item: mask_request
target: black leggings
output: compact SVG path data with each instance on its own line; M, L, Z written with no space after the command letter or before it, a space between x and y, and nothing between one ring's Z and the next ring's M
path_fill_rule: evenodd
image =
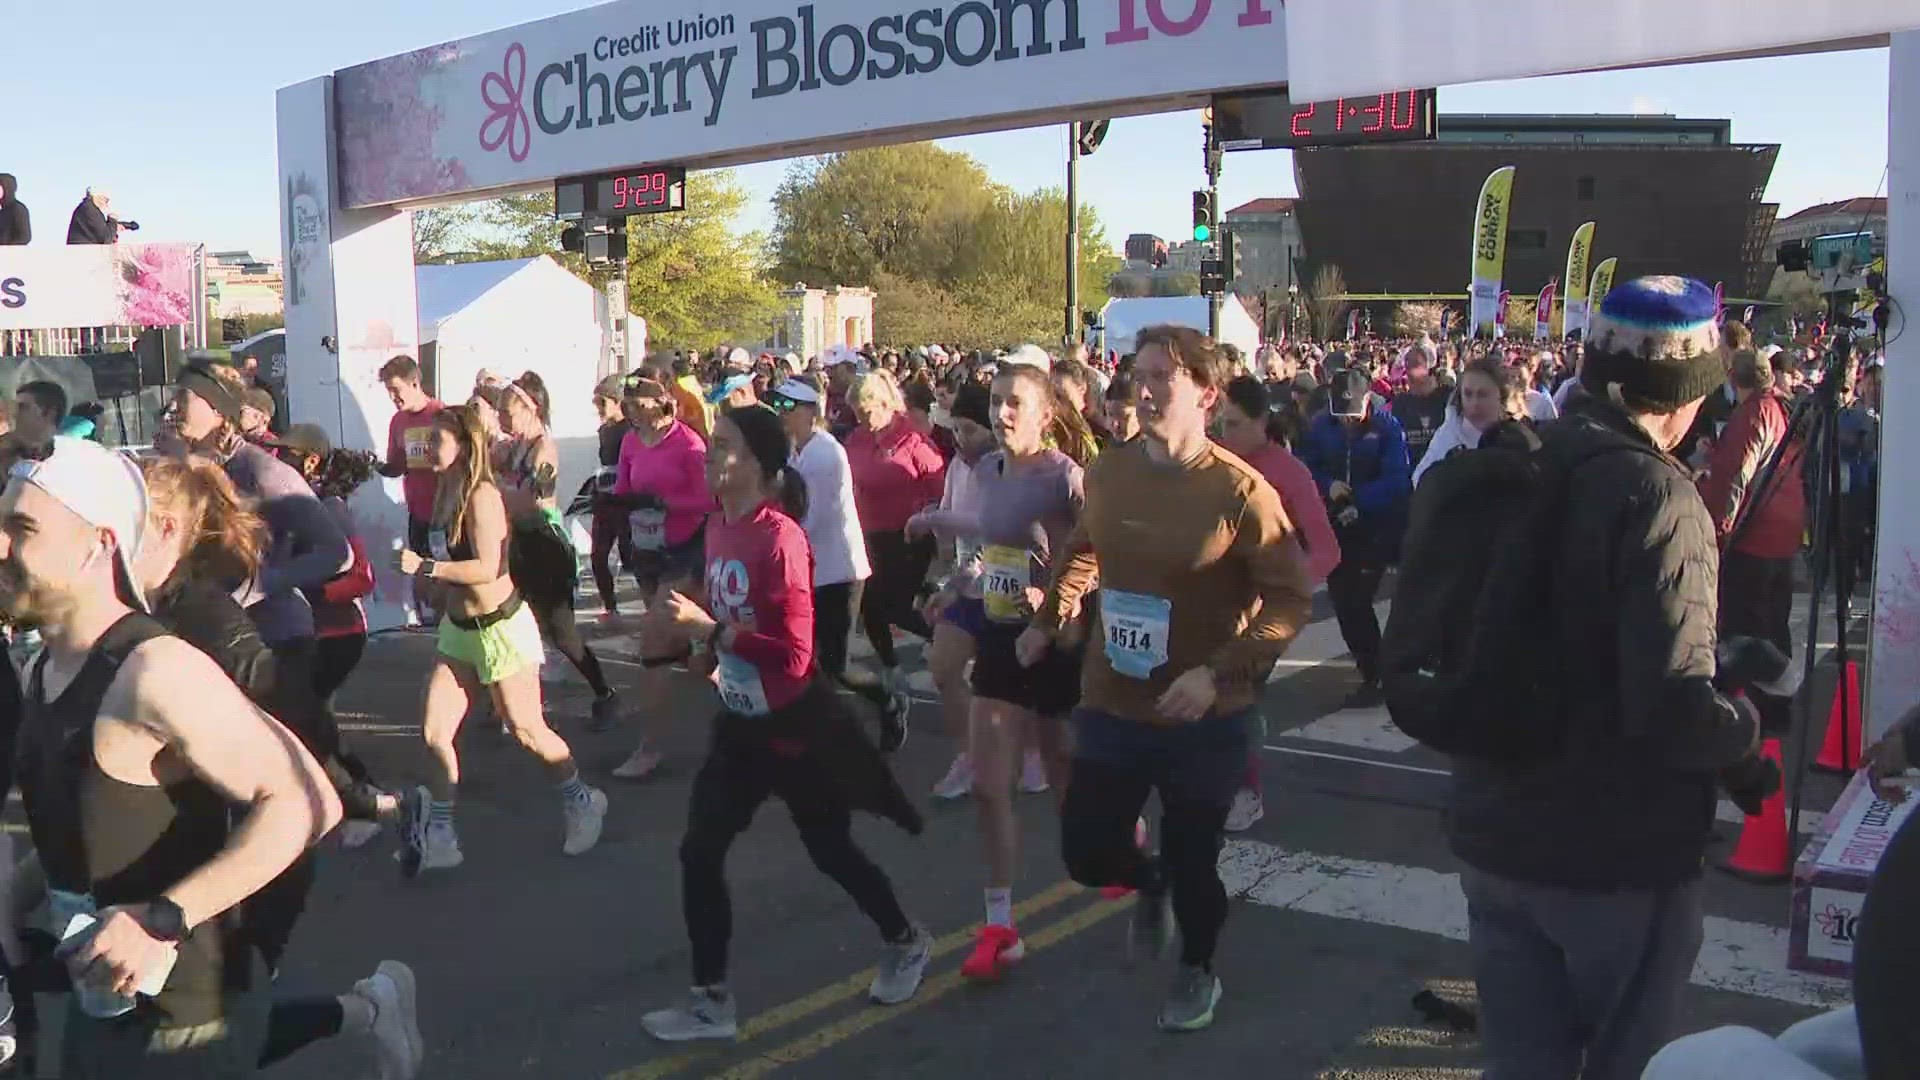
M616 581L612 565L612 558L616 551L620 554L622 565L635 575L636 584L641 582L628 546L628 528L625 511L599 511L592 515L590 561L592 573L604 610L611 612L616 609Z
M344 1011L336 997L328 996L276 1001L271 1008L266 1039L257 1066L263 1069L284 1060L312 1043L339 1036L344 1028Z
M849 639L855 612L861 608L864 582L850 581L815 587L812 592L814 611L814 646L816 663L823 673L843 682L847 671Z
M730 898L724 874L725 858L736 837L749 826L760 804L773 794L784 802L815 866L841 886L890 942L902 939L911 929L885 874L860 850L851 837L851 813L844 794L820 762L808 753L786 757L760 741L741 736L726 737L717 732L709 754L693 784L686 832L680 847L684 915L692 953L694 986L711 986L726 982L732 922Z
M313 660L312 683L314 690L322 700L329 700L346 681L364 654L367 636L363 631L355 634L321 637L316 640Z
M597 696L604 697L612 693L597 657L586 643L575 621L573 598L535 600L529 597L526 601L534 614L544 637L573 664Z
M1150 769L1122 767L1075 757L1060 813L1063 857L1069 876L1087 887L1123 885L1155 897L1171 889L1173 909L1181 940L1181 961L1187 964L1210 965L1228 910L1228 898L1216 866L1232 794L1222 800L1197 792L1182 794L1181 785L1166 785ZM1152 791L1158 788L1162 807L1160 853L1156 858L1139 850L1135 843L1136 824Z
M923 638L932 638L932 629L918 608L919 593L935 554L936 542L931 536L909 541L903 531L867 531L865 539L872 566L872 575L865 584L861 602L863 627L880 662L887 668L897 667L898 660L890 629L896 626Z

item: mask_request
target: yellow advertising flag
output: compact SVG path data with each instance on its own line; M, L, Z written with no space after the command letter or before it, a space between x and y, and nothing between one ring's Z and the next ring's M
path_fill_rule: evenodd
M1566 296L1558 335L1563 336L1569 331L1583 328L1586 324L1589 300L1587 287L1589 282L1591 248L1596 224L1590 221L1582 225L1575 231L1570 245L1565 274Z
M1598 310L1602 301L1611 288L1617 264L1617 258L1608 258L1600 263L1594 268L1588 290L1588 305L1589 319L1582 325L1584 339L1586 326L1590 321L1590 312Z
M1483 331L1491 335L1499 311L1514 167L1504 166L1493 171L1485 181L1475 210L1470 295L1470 315L1471 331L1476 337Z

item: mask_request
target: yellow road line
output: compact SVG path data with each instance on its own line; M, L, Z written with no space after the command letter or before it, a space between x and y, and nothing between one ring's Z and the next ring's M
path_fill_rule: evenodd
M956 969L928 979L915 996L897 1007L868 1009L810 1033L717 1075L713 1080L758 1080L785 1066L806 1060L851 1037L940 999L962 985L962 978ZM1131 905L1123 902L1097 902L1025 938L1028 954L1048 947L1121 912L1131 910Z
M756 1016L741 1025L736 1045L761 1037L858 996L865 996L876 970L869 968ZM702 1049L673 1054L608 1076L605 1080L659 1080L726 1053L724 1049ZM1013 906L1013 916L1017 922L1038 915L1088 890L1069 880L1064 880ZM931 956L936 959L971 945L980 924L974 924L936 939Z

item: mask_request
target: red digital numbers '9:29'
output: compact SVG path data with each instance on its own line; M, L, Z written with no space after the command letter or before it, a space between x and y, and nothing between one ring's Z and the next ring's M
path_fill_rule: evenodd
M660 206L667 202L668 177L663 171L627 176L616 176L613 180L614 210Z

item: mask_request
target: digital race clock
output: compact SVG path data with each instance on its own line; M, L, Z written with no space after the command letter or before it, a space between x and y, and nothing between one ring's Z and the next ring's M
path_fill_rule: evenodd
M680 211L686 208L685 190L686 172L682 166L646 166L609 173L563 178L555 181L555 216L563 221L585 217L620 218L645 214Z
M1213 103L1214 136L1224 150L1239 150L1336 146L1435 139L1437 131L1435 90L1428 88L1317 102L1295 103L1285 90L1216 96Z

